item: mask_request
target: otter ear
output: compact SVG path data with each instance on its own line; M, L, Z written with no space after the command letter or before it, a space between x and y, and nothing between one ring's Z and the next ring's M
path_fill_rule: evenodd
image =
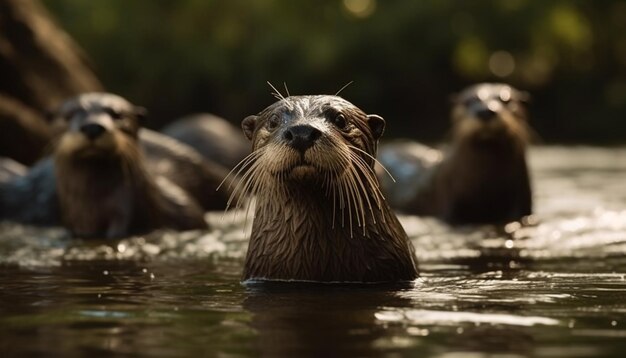
M139 106L134 106L133 110L134 114L139 121L142 122L147 118L148 112L146 108Z
M367 115L368 120L368 124L372 132L373 137L377 140L381 137L384 132L385 126L385 121L381 116L373 114L369 114L371 115Z
M254 115L250 115L243 120L241 125L244 133L246 137L250 140L252 140L254 131L255 129L258 118L258 116Z

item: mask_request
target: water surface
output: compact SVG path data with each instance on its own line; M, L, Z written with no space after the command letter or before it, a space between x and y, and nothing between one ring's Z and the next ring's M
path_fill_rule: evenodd
M514 222L504 227L465 227L453 229L435 220L406 216L400 218L416 246L422 277L412 284L387 286L305 285L242 285L239 280L247 243L241 215L213 213L208 216L215 229L210 232L158 233L112 243L71 241L62 230L29 228L9 223L0 223L0 356L152 355L157 356L352 356L515 357L536 356L553 357L622 356L626 349L626 149L543 147L532 149L530 158L535 190L535 215L523 225Z

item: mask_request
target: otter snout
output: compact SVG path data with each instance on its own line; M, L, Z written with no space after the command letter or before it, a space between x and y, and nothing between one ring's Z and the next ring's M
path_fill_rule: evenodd
M303 153L309 148L314 145L315 141L321 136L321 131L314 127L309 125L295 125L286 129L283 133L283 138L287 145Z
M497 114L503 107L501 103L497 100L488 100L490 101L477 103L474 108L469 109L474 112L477 118L483 121L489 121L495 118Z
M100 124L96 123L86 123L88 124L84 124L79 128L80 132L84 134L88 139L93 140L97 139L99 137L106 132L106 128Z

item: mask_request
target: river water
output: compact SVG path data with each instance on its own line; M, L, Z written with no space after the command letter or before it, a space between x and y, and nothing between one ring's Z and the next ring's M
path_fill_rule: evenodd
M242 285L239 280L247 242L242 213L212 213L207 216L214 228L211 232L157 233L112 243L70 241L61 229L38 229L0 222L0 356L99 356L114 353L121 356L200 356L233 357L260 356L355 356L508 357L623 357L626 350L626 149L582 147L534 147L530 152L536 214L523 225L514 223L501 227L473 227L451 228L433 219L404 216L400 218L416 247L422 277L414 283L394 286L282 284Z

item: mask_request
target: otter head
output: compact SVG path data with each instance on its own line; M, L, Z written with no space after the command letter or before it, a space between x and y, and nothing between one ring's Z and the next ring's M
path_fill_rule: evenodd
M453 98L452 119L454 126L453 130L455 139L461 141L470 141L480 143L513 139L527 142L528 133L527 120L525 106L529 100L529 94L518 90L506 84L496 83L482 83L468 87Z
M238 185L245 194L250 193L256 195L254 220L244 270L245 280L292 280L338 282L388 282L414 279L417 273L411 245L402 227L383 198L373 169L378 140L384 131L385 123L381 116L367 114L349 102L339 97L318 95L283 98L257 115L248 117L242 123L244 133L253 142L253 152L237 166L247 170Z
M68 100L53 114L53 122L56 127L62 130L53 154L57 197L61 216L64 225L73 235L84 237L122 237L134 232L141 232L160 224L161 219L160 202L156 195L155 185L144 166L138 140L141 119L145 116L145 109L133 105L121 97L106 93L87 93Z
M55 157L69 157L74 159L115 156L120 154L129 146L135 145L141 122L145 115L145 109L131 104L123 98L116 95L105 93L87 93L68 100L61 105L57 111L52 114L53 124L61 133L55 151Z
M273 104L257 115L246 117L242 123L243 132L253 143L253 157L258 164L254 168L268 180L280 180L285 182L315 179L326 183L343 177L347 173L361 172L372 168L378 140L384 132L385 121L378 115L368 115L349 102L339 97L318 95L288 97Z

